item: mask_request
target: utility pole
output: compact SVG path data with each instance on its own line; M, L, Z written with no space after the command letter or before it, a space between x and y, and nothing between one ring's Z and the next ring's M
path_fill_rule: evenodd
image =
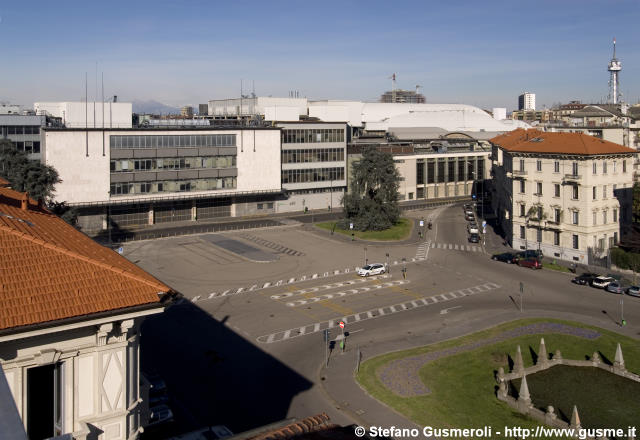
M388 252L386 254L387 263L387 267L386 269L388 274L390 274L390 265L389 258L390 256Z

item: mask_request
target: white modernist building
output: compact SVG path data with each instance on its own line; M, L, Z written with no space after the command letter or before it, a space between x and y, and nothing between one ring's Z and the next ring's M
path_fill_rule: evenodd
M519 96L518 101L518 109L528 111L537 109L536 108L535 93L525 92Z
M46 115L61 118L62 124L69 128L132 128L132 103L124 102L37 102L33 104L37 115Z

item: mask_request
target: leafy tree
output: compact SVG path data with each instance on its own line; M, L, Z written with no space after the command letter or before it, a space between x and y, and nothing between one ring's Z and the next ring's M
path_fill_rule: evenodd
M633 223L640 223L640 183L635 183L633 187L633 196L632 207Z
M354 163L352 168L351 193L344 196L343 201L345 217L344 223L354 222L354 229L362 231L369 230L384 230L394 225L399 220L400 212L398 205L400 175L395 166L392 155L371 148L364 151L362 159Z
M53 213L61 218L68 223L75 226L77 223L78 212L76 208L68 206L66 202L50 202L48 205L48 209Z
M54 191L54 186L61 181L57 172L53 167L28 159L26 154L17 150L11 141L5 140L0 140L0 176L8 180L14 190L28 193L31 198L38 200L42 199L45 202L51 202Z

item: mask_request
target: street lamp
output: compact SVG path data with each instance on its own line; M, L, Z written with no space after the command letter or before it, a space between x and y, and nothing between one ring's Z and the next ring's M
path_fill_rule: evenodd
M365 245L364 250L364 257L365 265L369 264L368 263L367 254L367 248Z

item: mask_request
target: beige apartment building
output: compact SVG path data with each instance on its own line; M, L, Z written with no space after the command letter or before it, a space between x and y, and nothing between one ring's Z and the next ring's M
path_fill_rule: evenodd
M619 239L621 228L631 221L631 197L633 182L633 164L636 150L580 133L548 133L533 129L528 130L518 129L492 139L492 173L494 181L492 204L508 241L515 250L540 249L545 256L587 264L594 258L602 258Z

